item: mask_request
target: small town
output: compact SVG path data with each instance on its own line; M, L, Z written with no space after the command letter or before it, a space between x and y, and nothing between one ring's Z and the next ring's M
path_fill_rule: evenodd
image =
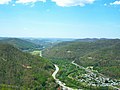
M119 90L119 88L115 87L120 85L120 81L119 81L115 79L111 79L98 72L97 70L93 70L93 67L92 66L85 68L84 67L79 65L75 63L74 62L73 60L72 64L80 68L80 69L84 69L86 72L86 74L81 74L83 75L80 74L74 78L78 81L88 83L88 85L92 86L90 85L95 86L110 86L114 88Z

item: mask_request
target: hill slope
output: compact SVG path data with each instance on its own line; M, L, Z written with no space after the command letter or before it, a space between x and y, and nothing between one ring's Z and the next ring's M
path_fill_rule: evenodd
M22 52L16 48L10 45L6 44L0 44L0 89L4 88L6 87L7 89L5 90L8 90L10 88L13 90L17 88L19 90L19 89L24 90L24 89L29 90L27 89L34 90L54 90L55 85L56 86L53 79L51 75L51 71L53 71L53 67L51 63L48 61L44 59L39 57L40 56L33 56L27 53Z
M41 48L41 46L27 41L25 40L20 39L16 38L7 38L0 40L0 43L6 43L14 46L20 49L25 50L37 48Z
M101 50L100 49L108 47L114 45L116 43L120 42L120 40L116 39L114 40L98 40L94 42L83 42L79 41L81 42L77 41L65 42L60 43L55 46L51 48L46 49L43 53L44 56L48 58L52 58L53 60L53 58L58 59L67 59L72 61L73 60L77 59L77 60L81 57L91 52L93 52L97 50Z
M94 52L88 53L90 54L85 55L81 58L82 59L76 62L84 66L94 66L96 70L97 68L99 71L107 76L110 76L111 77L120 79L120 43L114 45L110 47L108 47Z

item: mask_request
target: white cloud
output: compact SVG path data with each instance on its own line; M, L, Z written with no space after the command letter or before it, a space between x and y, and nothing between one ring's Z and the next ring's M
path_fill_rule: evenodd
M116 1L112 3L109 4L112 5L120 5L120 1Z
M7 4L12 0L0 0L0 4Z
M57 5L60 6L64 7L75 6L85 6L87 4L91 4L96 0L53 0L51 1L56 2Z
M21 4L33 3L41 1L42 2L46 2L46 0L17 0L16 3L23 3Z
M66 5L66 7L73 6L85 6L87 4L91 4L96 0L52 0L50 1L54 2L59 6L65 7ZM46 2L46 0L17 0L14 2L18 3L25 4L31 3L34 4L36 2ZM0 4L7 4L13 0L0 0ZM14 6L15 6L15 4L11 5ZM34 6L33 4L32 6Z
M104 5L105 6L107 6L106 2Z
M17 5L13 4L12 4L13 7Z

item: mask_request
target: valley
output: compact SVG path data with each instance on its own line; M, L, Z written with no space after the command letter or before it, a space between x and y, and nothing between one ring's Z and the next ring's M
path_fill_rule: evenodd
M64 41L59 41L61 42L55 41L53 45L48 46L45 48L40 48L42 44L40 44L32 43L35 47L27 47L27 49L25 45L30 46L31 42L27 43L29 41L12 38L7 41L3 39L0 42L0 63L1 61L0 70L1 68L0 74L1 78L0 79L1 80L0 85L0 89L4 89L6 90L8 89L13 90L17 88L21 90L21 89L28 90L26 89L39 90L91 90L118 90L120 89L119 66L119 53L120 55L119 50L120 40L112 39L114 40L94 40L88 39L88 42L86 39L81 41L82 40ZM24 41L23 45L25 49L24 50L21 46L22 41L23 43Z
M120 0L0 0L0 90L120 90Z

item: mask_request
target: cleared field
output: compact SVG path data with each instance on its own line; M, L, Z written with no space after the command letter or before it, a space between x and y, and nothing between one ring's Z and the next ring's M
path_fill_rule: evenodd
M41 51L37 50L30 52L32 55L40 55Z

